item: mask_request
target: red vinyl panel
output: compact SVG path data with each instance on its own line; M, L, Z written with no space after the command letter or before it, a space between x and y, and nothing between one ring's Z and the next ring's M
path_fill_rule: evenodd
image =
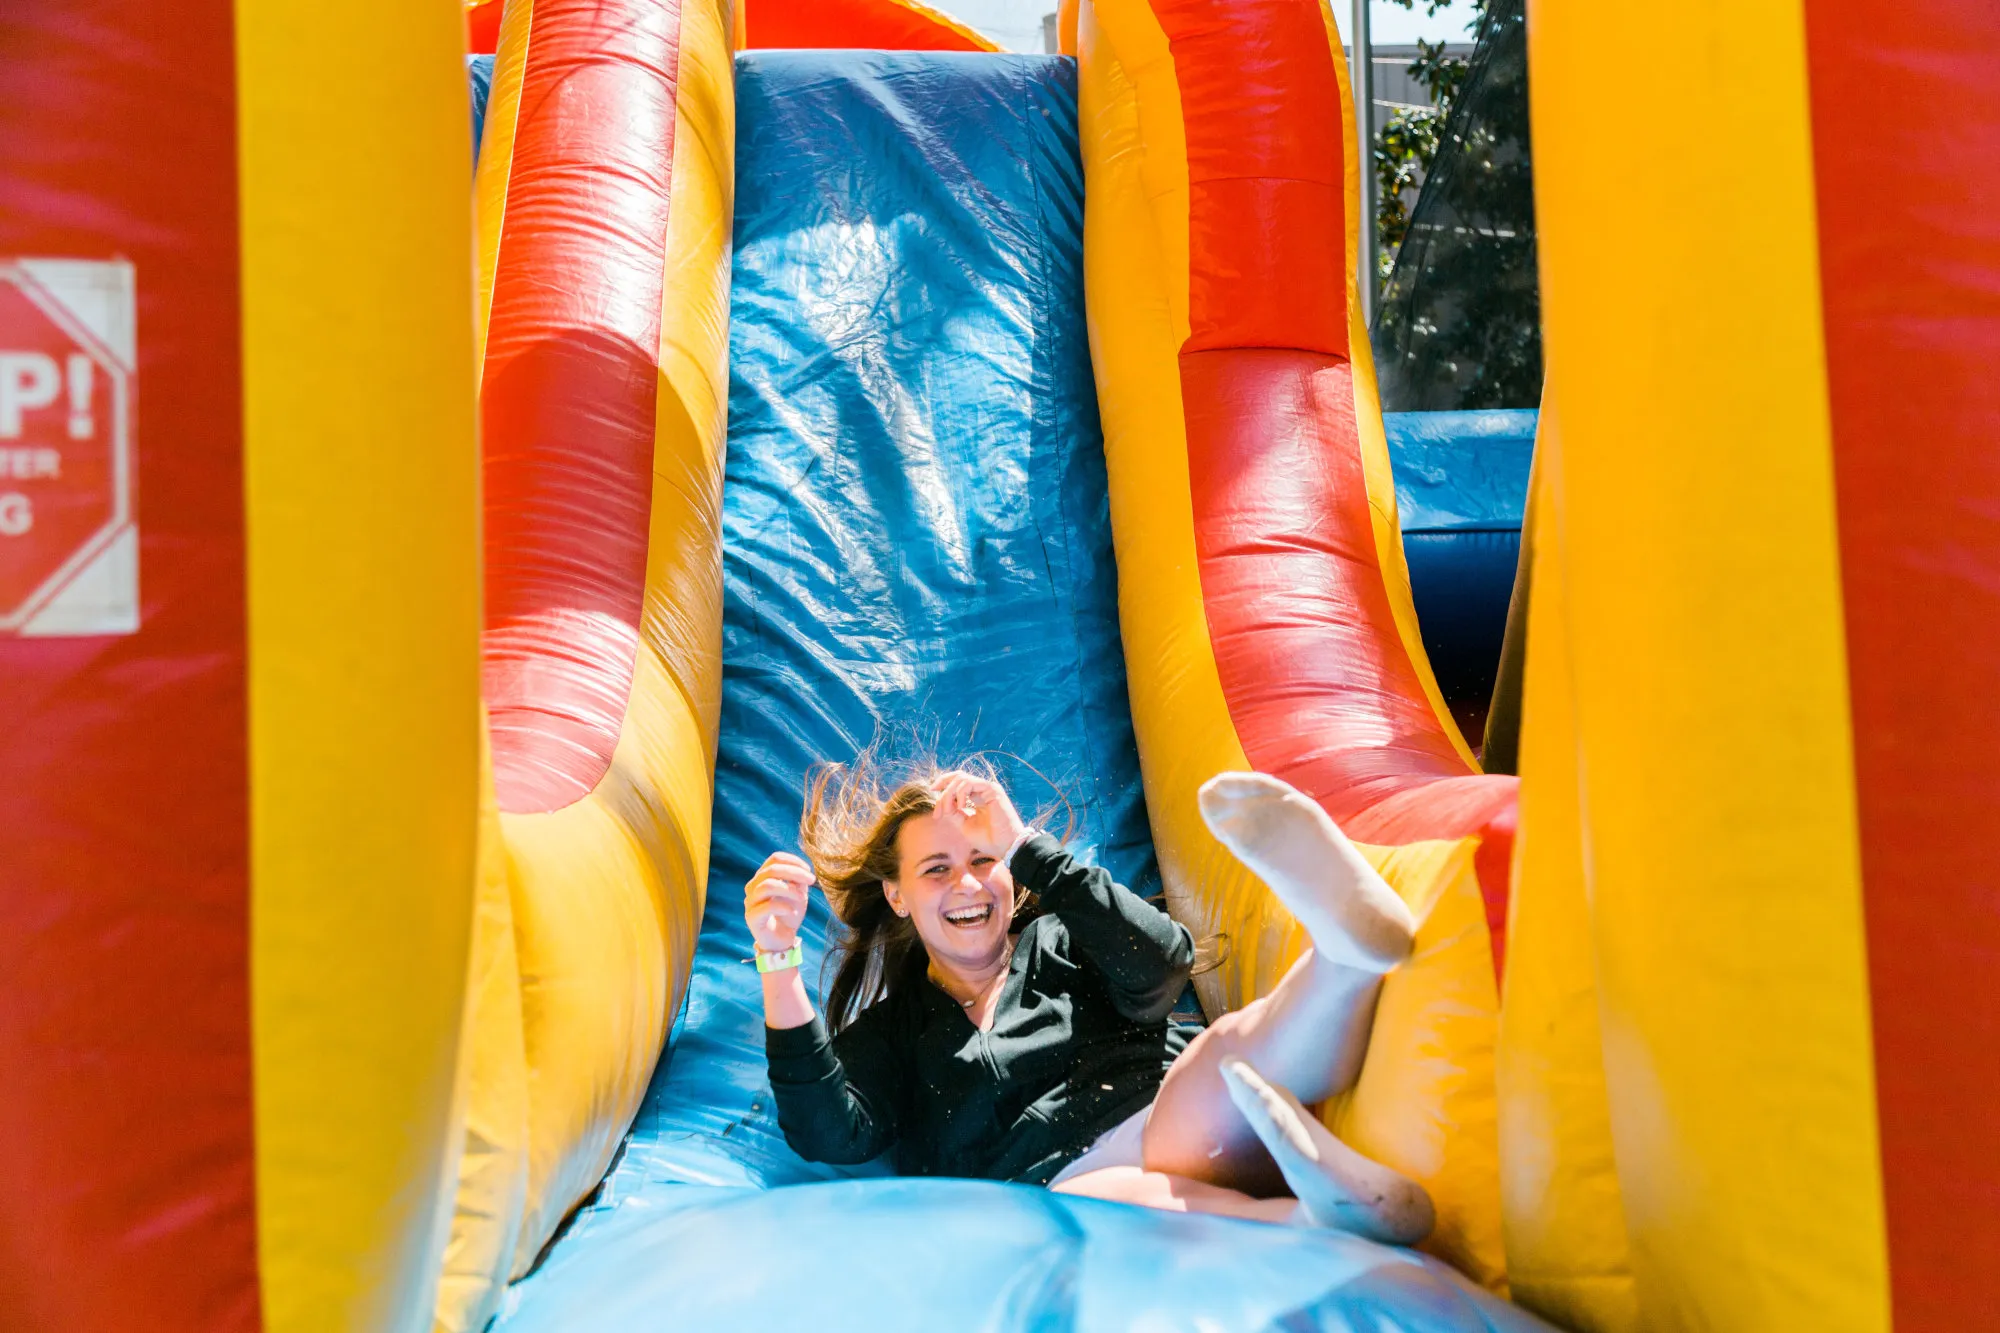
M536 0L494 288L481 394L486 526L486 619L483 672L500 809L518 812L562 808L593 789L608 766L623 723L635 662L644 596L680 18L678 2L646 7L630 20L589 0Z
M922 12L889 0L746 0L742 11L746 32L739 35L739 46L760 49L788 48L971 51L985 50L961 33Z
M1210 630L1232 718L1251 762L1314 794L1340 821L1415 783L1468 771L1433 711L1401 637L1378 563L1358 440L1347 340L1342 108L1338 78L1319 6L1309 0L1154 0L1179 76L1190 173L1190 336L1181 356L1197 547Z
M1354 445L1351 373L1347 361L1318 353L1250 349L1186 353L1181 357L1197 546L1209 627L1233 721L1251 762L1317 797L1343 823L1392 795L1468 770L1436 717L1397 629L1377 558L1359 449Z
M136 493L143 620L134 636L0 640L0 1305L0 1329L122 1333L138 1327L206 1333L258 1328L248 987L248 819L236 162L232 6L225 0L146 5L113 0L7 0L0 12L0 256L132 260L137 284Z
M1473 774L1433 708L1396 619L1379 559L1362 462L1348 334L1342 92L1320 7L1308 0L1155 0L1180 81L1190 174L1190 336L1180 355L1196 541L1208 624L1231 717L1250 763L1310 793L1357 838L1385 844L1480 835L1476 864L1498 971L1503 955L1516 784Z
M1989 1327L2000 1304L2000 1000L2000 705L2000 181L2000 9L1989 0L1911 0L1898 5L1814 4L1806 6L1826 338L1852 704L1878 1100L1894 1322L1899 1333Z
M479 4L469 7L466 12L467 30L467 49L470 54L493 54L496 49L500 24L503 14L504 0L483 0Z
M1154 8L1170 44L1181 91L1190 187L1190 337L1184 351L1264 347L1347 355L1344 160L1341 139L1343 101L1320 7L1311 0L1155 0Z

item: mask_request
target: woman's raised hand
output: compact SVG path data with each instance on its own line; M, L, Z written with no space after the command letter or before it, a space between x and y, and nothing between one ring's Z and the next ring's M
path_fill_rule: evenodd
M1012 846L1026 826L1004 789L997 782L955 769L942 776L935 788L941 814L945 817L961 819L975 838L991 843L993 852L1003 853Z
M795 942L806 911L809 891L815 880L814 872L804 860L790 853L778 852L768 857L751 879L745 890L745 917L757 947L767 952L788 950Z

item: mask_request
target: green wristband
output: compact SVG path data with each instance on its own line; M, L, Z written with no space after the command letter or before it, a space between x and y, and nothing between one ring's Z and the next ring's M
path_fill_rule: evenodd
M781 951L767 951L760 949L755 950L755 964L758 973L768 973L798 968L802 962L802 948L796 941L788 949Z

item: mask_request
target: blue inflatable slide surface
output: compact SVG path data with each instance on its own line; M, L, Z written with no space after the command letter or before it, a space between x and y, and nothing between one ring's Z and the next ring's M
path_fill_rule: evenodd
M509 1297L498 1324L509 1333L620 1333L798 1327L819 1330L1400 1330L1479 1332L1543 1327L1427 1258L1336 1233L1169 1214L981 1181L895 1178L804 1163L777 1132L764 1070L760 1000L740 905L743 883L770 850L794 848L807 768L876 744L893 755L986 753L1029 806L1067 801L1076 819L1074 844L1144 893L1157 884L1125 695L1102 453L1083 319L1074 65L1060 58L769 51L741 56L729 439L725 494L725 671L711 882L689 996L639 1118L604 1187ZM807 978L819 978L828 918L818 902L807 927Z

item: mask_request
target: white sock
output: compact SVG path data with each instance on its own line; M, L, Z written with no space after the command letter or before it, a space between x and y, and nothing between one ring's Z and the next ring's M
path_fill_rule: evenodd
M1387 972L1409 957L1416 924L1406 904L1367 862L1318 803L1278 779L1261 773L1225 773L1209 780L1199 791L1199 805L1208 827L1223 844L1264 881L1306 929L1321 957L1373 972Z

